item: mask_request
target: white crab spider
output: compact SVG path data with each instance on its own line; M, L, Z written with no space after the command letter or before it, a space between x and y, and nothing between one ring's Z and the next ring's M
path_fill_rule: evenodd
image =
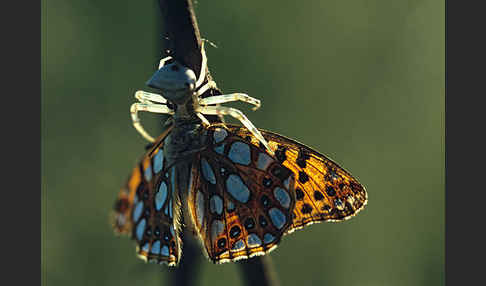
M132 104L130 110L133 125L138 132L147 140L152 143L156 140L147 133L141 124L138 115L138 111L145 111L155 113L175 115L173 117L182 117L190 115L184 107L188 100L192 99L195 113L207 127L211 124L203 115L229 115L240 121L264 146L273 155L268 143L264 138L259 131L245 115L239 110L231 107L219 106L219 104L230 102L239 101L245 102L254 105L253 111L258 109L261 104L259 100L242 93L235 93L201 98L202 94L211 88L216 88L216 83L212 80L202 86L206 76L207 60L203 43L201 49L202 59L200 76L197 79L194 72L190 69L181 65L176 61L166 65L165 63L172 58L170 56L165 58L160 61L159 68L146 85L160 90L162 95L139 90L135 93L135 97L139 102ZM177 105L177 112L167 106L168 101Z

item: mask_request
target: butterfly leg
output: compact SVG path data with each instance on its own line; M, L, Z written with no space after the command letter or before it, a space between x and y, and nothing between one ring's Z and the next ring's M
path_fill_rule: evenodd
M135 103L131 105L130 111L133 124L135 128L144 138L150 142L155 142L154 138L148 134L142 126L139 119L138 114L139 111L143 111L155 113L168 114L174 114L174 111L165 105L159 104L149 103Z
M228 115L238 120L258 139L265 147L270 154L274 156L274 152L270 148L268 143L265 139L260 132L244 114L239 110L234 108L221 106L205 106L200 108L196 111L203 114L210 115Z
M261 105L261 101L252 97L248 96L247 94L241 93L231 93L233 94L228 94L208 97L203 99L199 100L199 104L202 105L208 105L225 103L229 102L240 101L245 102L251 104L255 106L252 110L257 110Z

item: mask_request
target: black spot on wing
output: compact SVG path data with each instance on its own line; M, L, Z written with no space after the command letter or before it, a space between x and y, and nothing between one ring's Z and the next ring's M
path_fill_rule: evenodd
M296 160L297 165L302 168L302 169L306 167L306 163L310 156L305 149L300 149L298 153L298 156Z
M250 217L251 218L246 219L244 223L245 228L248 230L250 230L254 228L255 227L255 223L254 219Z
M331 196L331 197L336 195L336 192L332 186L328 186L326 189L326 193L330 196Z
M312 212L312 206L306 203L305 202L301 209L301 212L304 214L308 214Z
M287 148L281 145L278 145L276 152L275 150L275 155L277 159L280 163L284 162L287 158L285 153L287 149Z
M303 171L299 171L299 176L298 174L299 179L298 177L299 182L303 183L303 184L307 182L308 180L309 182L309 178L307 174Z
M259 218L259 222L260 226L265 227L269 224L268 223L264 216L260 215Z
M270 188L271 187L273 183L271 179L266 177L265 178L264 177L262 181L263 185L267 188Z
M314 191L314 199L318 201L322 200L324 197L321 192L317 191Z
M219 248L224 248L226 245L226 239L224 238L222 238L218 240L217 244Z
M295 191L296 193L296 199L298 200L302 200L304 197L304 193L301 189L297 187Z
M233 226L230 230L230 237L232 238L236 238L240 235L241 231L240 227L238 226Z
M271 170L270 173L281 180L281 181L285 181L292 173L289 169L281 165L275 164Z

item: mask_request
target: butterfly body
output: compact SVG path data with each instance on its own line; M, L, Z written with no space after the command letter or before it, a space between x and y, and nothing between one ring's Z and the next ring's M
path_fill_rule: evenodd
M177 124L177 121L175 125L164 141L164 154L168 161L168 165L172 165L178 163L182 160L190 160L189 157L204 147L205 141L205 130L201 124L197 123L193 123Z
M147 139L151 138L138 123L137 110L167 113L172 115L166 123L166 131L153 141L153 146L143 155L119 193L115 206L113 227L117 233L130 235L136 241L138 256L148 261L173 266L178 264L182 252L181 233L184 228L189 228L201 243L204 254L215 263L229 262L265 254L276 248L283 236L312 223L324 221L343 221L356 215L367 204L367 194L363 186L349 173L327 157L304 145L275 133L258 129L238 110L211 105L229 101L240 100L259 106L259 101L242 94L235 94L201 98L201 89L207 88L200 76L196 83L192 71L178 67L176 63L160 68L152 79L161 91L167 93L171 108L152 102L165 103L161 95L137 92L136 96L142 103L137 103L132 118L137 129ZM235 116L244 126L208 122L202 114Z

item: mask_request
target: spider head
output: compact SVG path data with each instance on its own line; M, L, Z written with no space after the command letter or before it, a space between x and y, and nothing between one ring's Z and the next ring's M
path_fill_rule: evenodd
M182 65L176 61L172 62L172 63L165 65L155 72L154 74L146 83L149 87L157 89L161 91L163 96L170 101L178 105L184 104L191 98L193 93L196 88L196 82L197 80L194 71Z

